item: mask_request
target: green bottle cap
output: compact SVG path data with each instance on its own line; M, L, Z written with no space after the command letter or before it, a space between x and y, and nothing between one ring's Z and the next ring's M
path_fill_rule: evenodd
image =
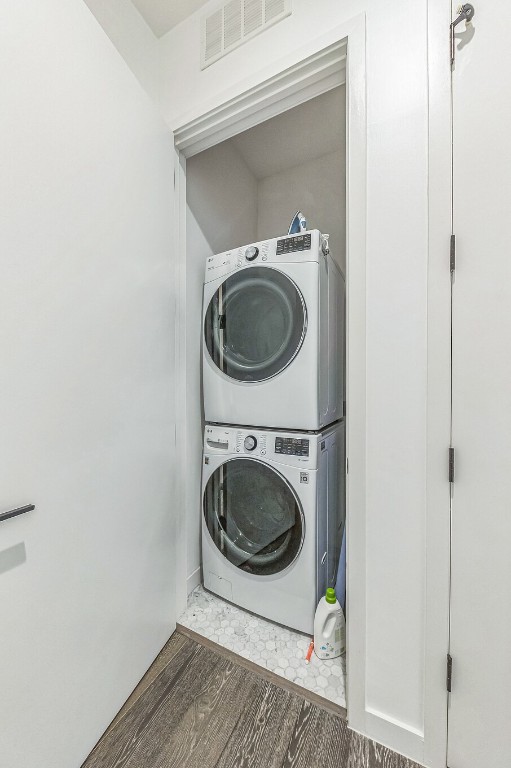
M332 588L327 588L325 598L327 603L334 604L336 601L336 597L335 590Z

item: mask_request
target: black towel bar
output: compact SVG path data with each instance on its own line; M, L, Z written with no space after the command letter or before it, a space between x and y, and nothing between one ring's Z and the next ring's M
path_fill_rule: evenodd
M14 509L10 510L4 513L0 513L0 522L4 521L10 518L26 513L35 509L35 505L31 504Z

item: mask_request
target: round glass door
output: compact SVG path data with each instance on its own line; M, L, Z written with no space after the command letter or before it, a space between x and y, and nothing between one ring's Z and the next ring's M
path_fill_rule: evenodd
M220 286L211 300L205 318L205 341L210 357L218 368L228 376L241 382L259 382L276 375L292 361L301 347L306 331L306 310L303 298L294 282L278 270L267 267L250 267L232 275Z
M269 575L281 572L295 560L301 548L304 532L303 515L297 499L289 484L279 473L267 465L252 459L234 459L223 464L214 471L207 484L204 495L204 516L211 537L218 549L231 563L247 572L257 575Z

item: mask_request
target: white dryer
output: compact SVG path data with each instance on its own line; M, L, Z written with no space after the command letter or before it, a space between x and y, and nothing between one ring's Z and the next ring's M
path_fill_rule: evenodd
M202 542L203 576L205 588L247 610L271 620L309 634L313 633L313 622L316 605L327 586L334 586L345 518L344 425L341 421L320 434L253 429L240 429L230 426L206 425L204 436Z
M203 391L205 418L208 422L309 430L316 431L343 417L344 383L345 292L343 275L329 254L326 240L317 229L297 235L267 240L221 253L207 259L203 303Z

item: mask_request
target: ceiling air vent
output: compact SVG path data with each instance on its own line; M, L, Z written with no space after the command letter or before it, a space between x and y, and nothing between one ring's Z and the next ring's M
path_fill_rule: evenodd
M201 68L204 69L238 46L277 22L291 14L291 0L230 0L214 12L202 18L201 41Z
M223 49L229 49L240 43L242 39L242 13L240 0L231 0L223 7ZM222 9L216 12L222 14Z
M262 29L264 24L263 13L263 0L244 0L243 4L244 12L244 37L246 37L253 33Z

